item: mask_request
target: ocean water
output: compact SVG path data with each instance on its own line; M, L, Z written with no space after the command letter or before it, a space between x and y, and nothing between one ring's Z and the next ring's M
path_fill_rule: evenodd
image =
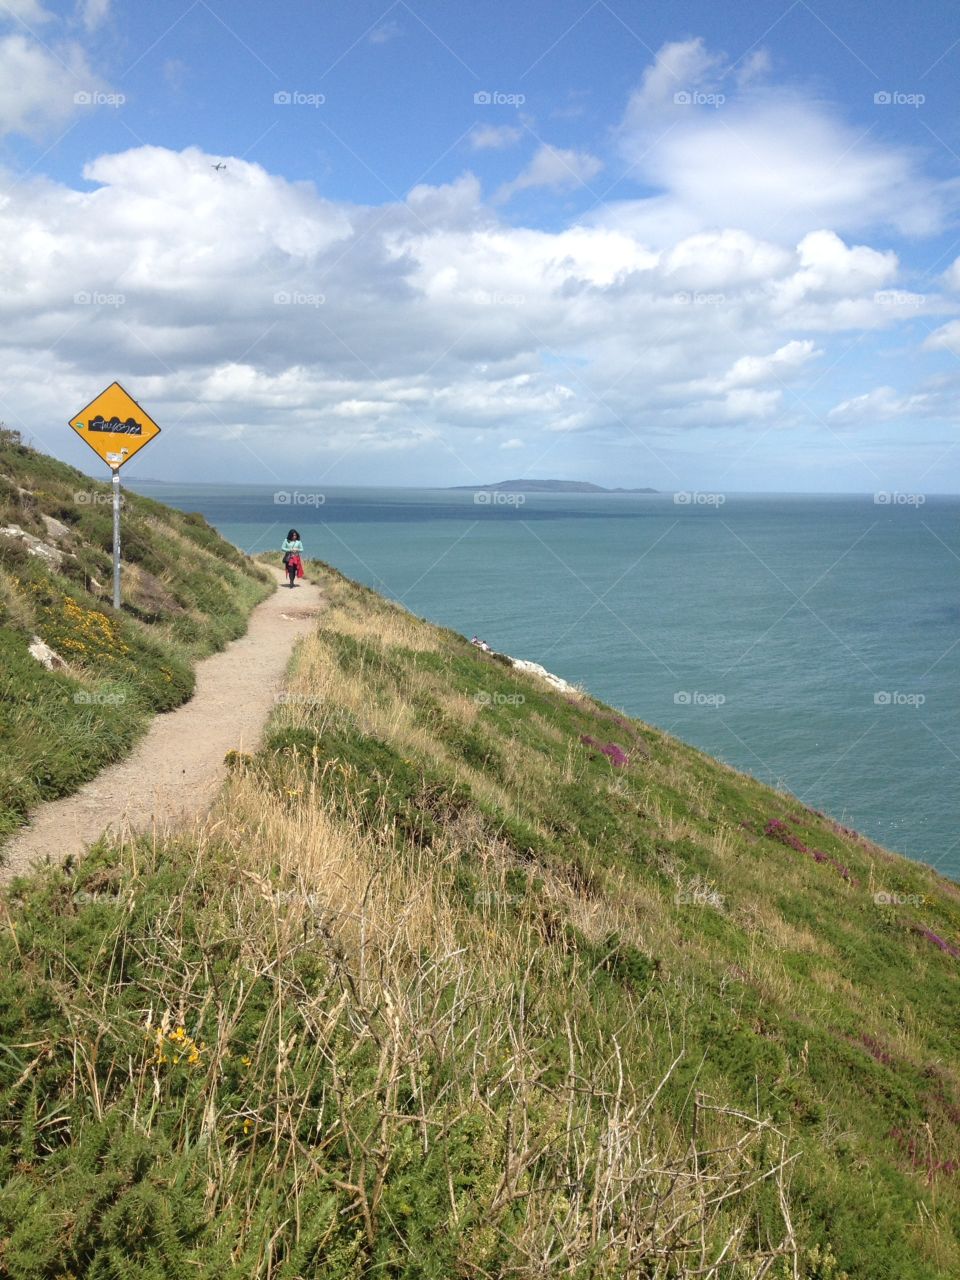
M251 552L277 548L290 525L299 528L308 551L418 613L518 657L532 659L605 700L800 798L893 848L960 878L960 497L928 497L923 503L875 502L873 496L727 495L721 504L696 499L678 504L671 495L526 495L524 502L475 502L473 494L439 490L338 489L282 491L290 502L274 501L275 488L135 483L131 487L178 507L202 512L227 538Z

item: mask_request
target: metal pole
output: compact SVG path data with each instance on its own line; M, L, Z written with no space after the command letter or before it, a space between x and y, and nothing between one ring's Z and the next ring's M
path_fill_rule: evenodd
M112 478L113 506L113 607L119 611L121 605L120 574L120 509L121 503L119 470L114 470Z

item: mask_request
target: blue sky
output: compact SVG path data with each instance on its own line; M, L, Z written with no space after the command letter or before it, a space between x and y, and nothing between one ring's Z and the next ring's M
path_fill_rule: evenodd
M960 24L935 5L681 4L663 8L585 0L525 4L164 2L8 0L0 5L0 363L0 417L50 451L89 468L65 420L117 377L158 419L165 434L128 469L160 478L419 484L472 483L526 473L670 488L941 492L960 488L956 422L960 384L960 87Z

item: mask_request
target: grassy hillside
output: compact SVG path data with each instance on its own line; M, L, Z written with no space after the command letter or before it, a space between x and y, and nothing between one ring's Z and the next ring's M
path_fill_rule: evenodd
M661 733L586 697L561 695L327 570L318 569L331 605L303 646L262 751L236 758L220 807L205 826L165 845L99 846L73 871L48 871L7 891L0 927L0 1270L13 1278L122 1277L547 1277L918 1280L960 1275L960 897L956 886Z
M153 712L171 709L189 697L193 689L192 660L221 648L244 630L250 609L271 589L262 568L220 538L201 516L181 513L126 491L122 518L123 608L118 617L112 609L112 510L109 484L93 481L75 469L23 446L15 433L0 429L0 841L22 822L28 809L39 801L67 793L127 752ZM64 663L49 671L28 650L38 636Z

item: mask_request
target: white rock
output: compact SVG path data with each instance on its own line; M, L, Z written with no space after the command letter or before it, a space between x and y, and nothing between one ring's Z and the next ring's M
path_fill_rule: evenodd
M70 530L68 526L55 518L46 514L42 514L41 518L43 519L49 537L57 541L64 537L69 536Z
M16 525L0 527L0 534L17 539L24 543L29 553L39 557L52 567L57 570L61 567L63 559L63 553L58 549L48 544Z
M548 671L541 665L531 661L517 659L510 657L509 661L514 668L531 674L543 680L559 691L574 693L578 692L576 687L558 676Z
M68 666L67 662L38 636L34 636L27 651L48 670L53 671L65 670Z

